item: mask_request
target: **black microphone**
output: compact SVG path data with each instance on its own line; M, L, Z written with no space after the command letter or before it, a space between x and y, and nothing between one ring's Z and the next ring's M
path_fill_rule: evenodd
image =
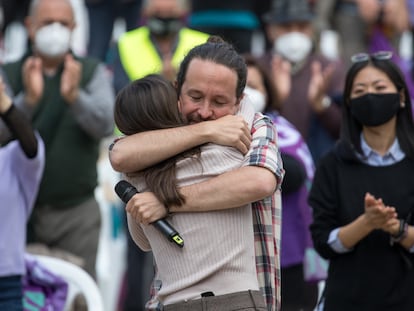
M159 231L167 237L170 242L174 242L178 246L182 248L184 245L184 241L179 234L165 219L160 219L152 223ZM134 186L125 180L120 180L115 186L115 191L121 200L126 204L138 191Z

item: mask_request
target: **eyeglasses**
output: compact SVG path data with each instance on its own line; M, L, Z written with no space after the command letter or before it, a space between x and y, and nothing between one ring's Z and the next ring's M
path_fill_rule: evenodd
M356 63L368 61L371 59L376 60L389 60L392 58L393 54L391 51L379 51L372 54L364 53L360 53L356 54L351 57L351 61L352 63Z

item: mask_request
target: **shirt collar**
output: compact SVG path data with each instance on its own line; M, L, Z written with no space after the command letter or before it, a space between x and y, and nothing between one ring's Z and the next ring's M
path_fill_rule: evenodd
M361 133L361 143L362 155L359 155L363 162L368 164L376 166L389 165L393 164L401 160L405 157L405 154L401 148L397 136L388 151L382 156L380 155L369 146Z

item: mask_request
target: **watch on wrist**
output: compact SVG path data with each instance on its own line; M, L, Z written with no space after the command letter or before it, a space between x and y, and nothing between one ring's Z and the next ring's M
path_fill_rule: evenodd
M400 223L398 232L394 235L391 235L390 240L390 244L392 245L395 243L402 241L407 236L408 232L408 226L407 222L403 219L400 219Z
M330 97L328 96L324 96L321 103L324 110L330 107L332 103L332 101Z

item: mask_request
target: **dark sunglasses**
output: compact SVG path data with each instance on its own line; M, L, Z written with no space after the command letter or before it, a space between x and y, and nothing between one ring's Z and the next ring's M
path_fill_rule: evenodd
M391 51L379 51L371 54L365 53L360 53L356 54L351 57L351 61L352 63L356 63L363 62L371 60L389 60L392 58L393 54Z

